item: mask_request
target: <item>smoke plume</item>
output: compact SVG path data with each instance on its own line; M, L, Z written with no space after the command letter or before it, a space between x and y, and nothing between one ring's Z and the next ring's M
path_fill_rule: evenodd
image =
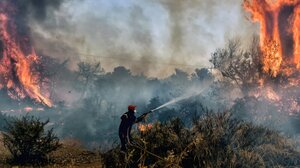
M124 2L114 1L105 2L101 1L75 1L64 1L60 3L40 3L45 6L40 9L47 9L41 16L44 20L39 17L34 17L39 10L33 10L30 15L35 19L30 21L30 26L33 31L32 37L34 40L36 49L44 55L48 55L63 60L70 58L70 68L75 69L78 61L96 62L100 61L106 71L112 71L114 67L123 66L132 69L134 74L144 74L151 77L165 77L173 73L175 68L180 68L188 72L192 72L196 68L209 67L210 65L208 60L212 51L217 47L223 46L226 38L238 35L243 37L253 33L256 29L252 24L245 19L240 0L232 0L224 2L215 1L201 1L191 0L187 1L171 0L136 1L132 0ZM33 2L26 8L29 9L35 7Z

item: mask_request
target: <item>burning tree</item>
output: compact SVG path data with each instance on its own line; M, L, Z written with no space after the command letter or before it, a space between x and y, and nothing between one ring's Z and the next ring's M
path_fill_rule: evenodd
M27 97L33 99L37 102L45 105L51 107L53 102L48 98L47 87L45 83L40 82L40 73L33 67L37 64L41 64L39 58L36 54L34 48L31 46L29 38L24 35L19 34L17 25L15 20L15 16L18 11L9 1L1 1L0 4L0 50L0 89L7 89L10 97L14 99L23 99Z
M300 20L299 16L300 6L300 1L279 0L275 1L261 0L244 0L243 8L250 13L251 20L260 24L260 32L259 39L253 40L249 49L242 48L238 40L230 40L225 48L216 50L212 55L211 61L215 69L219 70L225 79L229 79L229 83L237 84L242 92L246 103L252 101L253 97L261 102L265 101L266 106L269 104L275 107L276 112L290 115L300 112L299 97L300 96L299 89L300 80L299 61L299 46L300 42L299 25ZM258 113L262 113L263 109L257 109Z
M259 88L251 93L253 96L258 97L264 96L275 104L281 112L287 112L291 114L300 111L299 101L298 98L300 94L298 90L300 75L299 71L300 59L299 50L300 52L300 37L299 30L300 16L299 18L300 5L300 1L279 0L275 1L259 0L244 0L243 6L245 10L249 12L253 21L255 22L259 22L260 26L260 43L259 45L261 53L261 60L262 66L261 71L265 74L263 78L260 79L261 83Z
M263 55L263 70L271 75L275 77L279 74L282 73L289 76L296 71L292 70L295 68L300 69L300 28L299 30L300 22L300 1L280 0L275 1L259 0L244 0L244 8L251 13L252 20L260 23L260 47L262 51Z

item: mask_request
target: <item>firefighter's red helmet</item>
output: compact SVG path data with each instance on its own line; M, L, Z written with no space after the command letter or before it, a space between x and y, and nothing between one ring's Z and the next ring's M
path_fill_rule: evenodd
M129 111L134 111L135 110L137 106L133 105L129 105L128 108Z

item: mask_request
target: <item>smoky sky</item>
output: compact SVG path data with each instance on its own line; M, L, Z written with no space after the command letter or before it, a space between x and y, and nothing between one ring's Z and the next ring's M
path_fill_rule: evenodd
M47 18L53 11L58 10L60 6L64 1L65 0L1 0L0 2L9 5L4 5L2 10L6 10L10 14L9 18L10 17L13 19L17 26L18 33L21 35L26 35L30 34L30 21L28 20L36 20L40 22Z
M58 9L60 5L61 4L65 1L63 0L25 0L27 1L21 0L12 0L11 2L14 4L17 9L17 12L21 15L28 17L34 17L35 19L42 20L46 18L49 11L50 10Z
M76 69L76 63L80 61L96 62L100 61L103 68L107 71L112 71L114 67L121 65L131 69L134 74L142 74L152 77L165 77L173 73L175 68L179 68L191 73L195 68L210 67L209 60L210 54L217 48L224 46L227 38L238 36L242 37L246 40L247 38L258 30L257 24L255 25L248 20L242 6L242 0L214 0L210 1L204 0L125 0L113 0L109 1L101 0L44 1L32 0L24 9L34 9L30 12L33 19L30 20L30 26L35 47L40 54L51 56L61 60L70 59L69 65L71 69ZM39 4L41 7L35 9Z

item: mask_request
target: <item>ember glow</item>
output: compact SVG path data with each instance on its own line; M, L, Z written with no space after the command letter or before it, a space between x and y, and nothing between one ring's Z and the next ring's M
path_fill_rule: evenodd
M14 109L4 110L0 111L3 113L15 113L30 112L40 112L46 110L43 108L39 108L41 107L37 108L31 107L28 106L23 108L18 109Z
M251 13L252 21L260 23L260 45L263 56L262 60L263 64L263 68L264 72L268 73L275 78L280 72L286 75L289 75L291 71L291 67L300 68L300 0L245 0L243 5L246 10Z
M31 45L29 41L26 37L22 37L18 35L17 28L16 24L13 17L15 9L10 4L6 2L2 2L0 5L0 37L1 41L0 70L0 89L7 89L9 96L15 99L23 99L27 97L32 99L49 107L53 106L52 105L52 101L47 97L48 93L42 89L43 85L40 79L40 74L34 69L34 65L40 64L39 58L36 54L34 49Z
M144 132L152 128L152 124L139 124L138 127L138 129L140 132Z

